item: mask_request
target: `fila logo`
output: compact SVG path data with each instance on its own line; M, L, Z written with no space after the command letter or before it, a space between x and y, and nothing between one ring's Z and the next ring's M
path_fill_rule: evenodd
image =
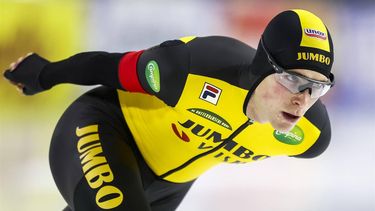
M204 87L200 95L200 99L204 100L213 104L216 105L218 101L222 90L210 84L206 83L205 82Z

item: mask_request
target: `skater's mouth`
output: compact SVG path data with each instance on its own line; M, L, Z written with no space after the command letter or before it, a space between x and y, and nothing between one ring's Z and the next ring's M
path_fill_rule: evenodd
M300 117L301 116L297 116L287 112L282 112L282 114L283 118L287 120L288 122L292 122L293 123L297 121Z

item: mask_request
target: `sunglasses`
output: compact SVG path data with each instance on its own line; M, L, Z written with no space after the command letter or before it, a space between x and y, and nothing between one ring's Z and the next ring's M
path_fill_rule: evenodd
M305 91L306 89L309 91L311 98L318 98L326 94L329 90L334 84L334 78L333 74L330 74L330 81L321 81L309 78L305 76L295 72L289 71L283 68L276 63L274 58L270 54L267 50L265 46L263 40L263 36L260 41L263 49L267 55L268 61L275 71L276 72L275 77L276 81L282 85L286 88L291 92L295 94Z

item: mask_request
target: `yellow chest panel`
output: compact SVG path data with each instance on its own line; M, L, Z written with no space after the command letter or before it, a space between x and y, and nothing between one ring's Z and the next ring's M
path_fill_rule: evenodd
M266 158L270 156L285 155L295 155L300 154L307 150L319 137L320 131L310 122L304 118L300 120L295 128L289 134L283 134L276 131L268 124L261 124L255 123L247 127L231 140L227 140L225 145L218 149L213 149L227 138L240 126L249 119L243 113L243 106L248 91L232 85L217 79L190 74L187 79L184 89L175 107L170 107L154 96L118 91L121 107L126 121L134 137L136 143L148 165L158 176L177 168L173 173L166 175L164 179L174 182L186 182L196 178L211 167L223 162L234 163L245 163Z

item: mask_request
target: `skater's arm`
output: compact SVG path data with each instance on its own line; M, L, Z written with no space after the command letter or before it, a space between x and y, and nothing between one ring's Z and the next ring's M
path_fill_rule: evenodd
M120 88L120 84L118 80L118 64L121 58L125 54L121 53L93 52L85 52L57 62L50 62L47 60L36 54L29 54L24 58L20 58L16 63L12 63L9 69L5 71L4 76L14 84L18 86L26 95L30 95L49 89L55 85L63 83L69 83L83 85L94 85L101 84L116 88Z

